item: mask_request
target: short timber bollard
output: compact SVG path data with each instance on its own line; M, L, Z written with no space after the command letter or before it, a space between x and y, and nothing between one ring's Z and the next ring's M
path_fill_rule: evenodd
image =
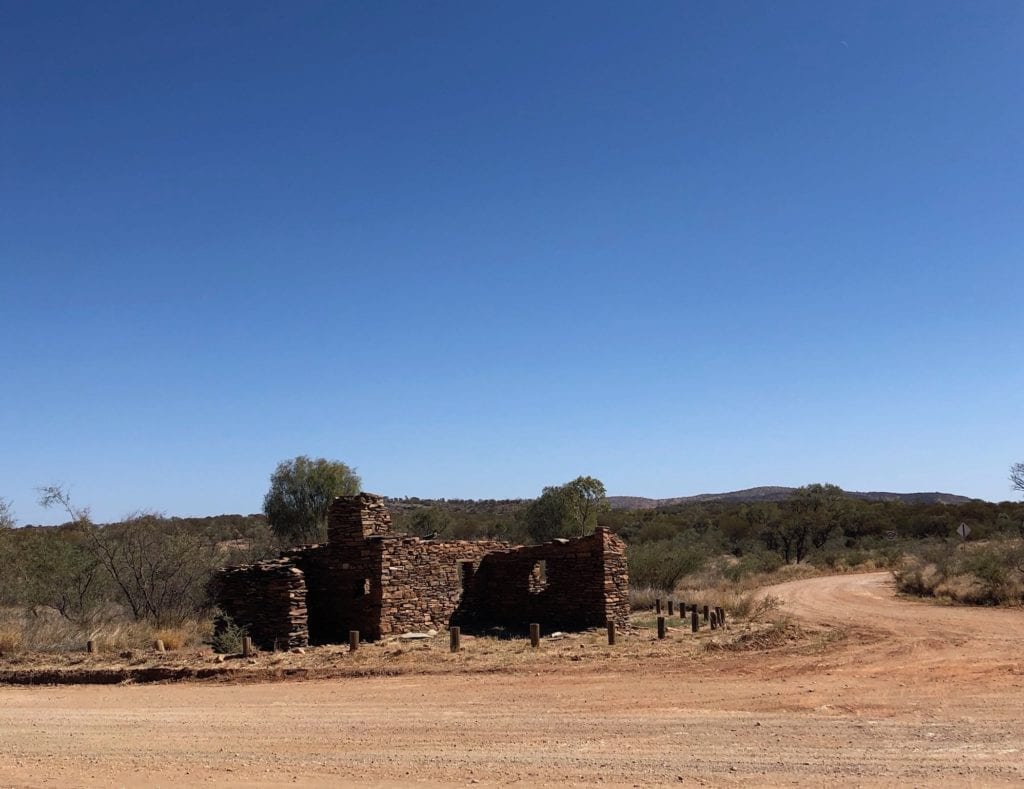
M154 647L155 651L161 653L165 652L165 647L164 642L160 639L156 639L154 642Z
M698 611L695 605L691 613L691 626L693 634L699 632L699 618Z
M667 613L669 617L673 616L674 610L674 602L671 598L667 602Z
M97 645L95 641L91 639L87 641L87 652L90 654L97 654Z
M703 620L706 625L709 621L709 606L705 605L703 607Z
M359 635L359 631L355 630L349 630L349 645L350 651L354 652L358 649L360 636Z
M531 646L538 649L540 641L540 625L537 623L530 623L530 636Z
M450 651L453 653L459 652L461 647L460 640L461 632L459 626L454 626L450 628Z
M253 644L251 636L244 636L242 640L242 655L247 658L253 654Z
M659 616L657 619L657 636L659 640L665 638L666 632L666 621L664 616Z
M715 610L710 613L710 630L716 630L718 626L717 613Z
M661 598L655 598L655 612L660 615L662 610L662 603Z
M719 627L724 627L725 621L724 612L724 608L720 607L716 607L716 610L718 619Z
M607 629L608 643L611 647L616 644L616 628L614 622L607 622Z

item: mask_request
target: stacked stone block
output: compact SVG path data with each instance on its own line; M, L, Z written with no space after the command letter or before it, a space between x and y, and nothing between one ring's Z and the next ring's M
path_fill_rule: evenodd
M222 570L217 580L219 605L235 624L246 628L254 643L265 649L300 647L308 644L305 574L291 561L284 558Z
M490 553L511 548L509 543L497 541L422 541L418 537L384 541L381 576L382 595L380 617L380 631L382 635L435 628L439 629L447 627L464 596L466 584L471 584L476 571L484 557Z

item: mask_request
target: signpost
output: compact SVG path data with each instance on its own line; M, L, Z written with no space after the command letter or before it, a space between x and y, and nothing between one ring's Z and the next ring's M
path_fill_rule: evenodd
M966 523L962 522L958 528L957 532L962 539L965 541L971 532L970 527Z

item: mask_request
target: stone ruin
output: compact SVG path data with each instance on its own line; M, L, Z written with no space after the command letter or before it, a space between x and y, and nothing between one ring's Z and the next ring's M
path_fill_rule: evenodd
M589 536L524 547L501 541L438 541L390 533L391 519L382 496L363 493L334 499L328 514L328 543L284 551L278 559L220 570L214 585L219 606L237 624L245 627L256 645L268 649L346 642L353 629L365 640L376 640L389 635L458 626L471 633L497 628L515 632L526 631L530 622L539 622L546 631L579 630L611 624L625 628L629 615L628 581L624 542L602 527Z

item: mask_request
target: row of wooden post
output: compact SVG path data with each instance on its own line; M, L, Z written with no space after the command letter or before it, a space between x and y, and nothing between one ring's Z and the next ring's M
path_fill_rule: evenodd
M98 647L97 642L93 639L89 639L86 646L88 654L98 654ZM153 649L158 652L162 653L166 652L166 649L163 640L157 638L153 643ZM245 639L250 641L250 651L251 649L251 639ZM244 641L243 643L243 649L244 647Z
M693 604L690 611L691 627L692 633L699 632L701 614L705 624L709 624L712 631L725 626L724 608L716 606L713 610L705 604L700 611L697 605ZM664 639L666 635L666 617L661 615L662 607L662 602L660 598L655 599L655 610L657 615L657 631L659 639ZM679 617L685 623L687 606L685 602L679 602ZM667 602L667 612L669 616L673 615L674 601L670 598Z
M717 607L712 611L705 605L702 610L704 622L710 624L712 630L724 626L724 609ZM450 638L450 652L458 652L461 648L461 628L453 625L449 630ZM658 639L664 639L666 632L666 617L661 615L661 601L658 597L656 604ZM532 623L528 626L532 648L538 648L540 644L540 623ZM248 657L255 653L251 636L245 636L242 640L242 655ZM349 634L349 651L355 651L359 648L360 638L359 631L351 630ZM607 622L607 637L609 645L616 645L616 628L614 622ZM699 616L697 606L694 605L691 612L691 624L692 632L699 632ZM96 641L90 639L87 643L87 653L96 654L98 650ZM157 652L166 652L163 640L156 639L153 646ZM686 621L685 603L679 603L680 618ZM668 615L673 615L674 600L667 600Z

